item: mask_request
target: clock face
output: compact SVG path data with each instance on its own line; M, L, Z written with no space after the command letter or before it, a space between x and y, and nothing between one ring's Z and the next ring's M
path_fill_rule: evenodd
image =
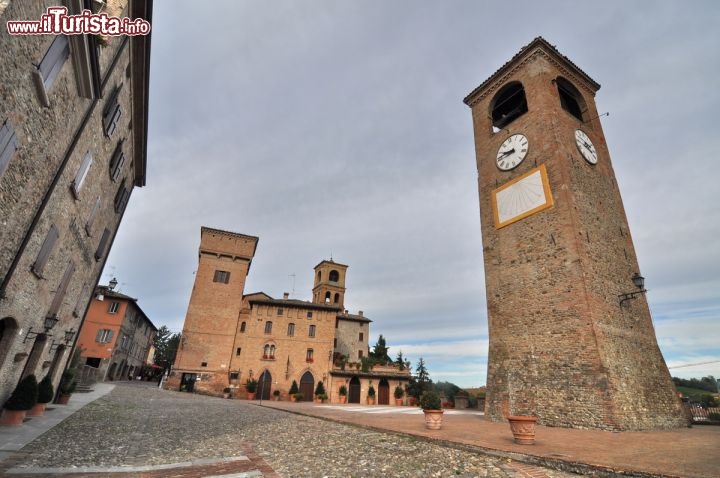
M582 130L578 129L575 132L575 138L577 147L580 152L586 161L591 164L597 164L598 159L598 155L596 150L589 137Z
M514 134L510 136L503 142L498 150L496 161L497 166L500 170L507 171L512 169L519 165L524 160L527 155L529 146L528 139L522 134Z

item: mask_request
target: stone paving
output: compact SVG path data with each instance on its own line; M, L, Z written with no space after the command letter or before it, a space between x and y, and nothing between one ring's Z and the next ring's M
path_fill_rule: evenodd
M0 463L0 474L14 477L43 476L88 477L92 476L183 477L386 477L531 477L568 478L574 474L524 463L502 456L483 453L478 450L408 435L381 431L287 412L240 400L227 400L184 393L163 391L146 382L119 382L111 392L87 405Z

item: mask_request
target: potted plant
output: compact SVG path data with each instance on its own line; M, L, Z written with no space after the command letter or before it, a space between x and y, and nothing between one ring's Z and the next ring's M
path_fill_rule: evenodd
M437 430L441 428L443 415L444 412L441 408L441 400L438 394L434 390L430 390L423 393L420 398L420 406L423 410L425 417L426 429Z
M342 404L346 403L347 399L347 388L345 385L341 385L338 392L339 396L339 400L341 404Z
M232 389L229 387L225 387L223 390L223 398L227 399L231 398Z
M57 399L56 403L65 405L67 404L72 394L75 390L77 386L77 382L75 379L75 369L70 368L64 371L62 375L59 387L59 395Z
M299 392L298 392L293 395L294 399L295 402L299 402L303 401L304 396L303 393Z
M254 400L258 384L257 380L253 379L254 378L250 378L248 379L247 379L245 387L247 392L247 399L250 400Z
M47 375L38 383L38 398L35 406L27 412L26 416L42 416L48 403L51 402L54 396L54 389L49 375Z
M398 385L394 390L394 394L395 402L397 406L402 406L403 404L403 398L405 393L403 388L402 387Z
M291 397L291 401L297 401L295 397L295 396L299 391L297 383L294 379L289 390L289 396Z
M322 400L321 396L325 395L326 398L325 389L322 381L319 381L316 387L314 394L315 396L316 402L322 402Z
M280 390L277 390L277 389L273 391L273 396L275 401L279 401L280 399Z
M375 404L375 398L376 392L373 386L374 385L370 385L368 389L367 396L367 402L370 406Z
M37 402L38 394L38 384L34 375L30 374L22 379L20 381L4 405L3 411L0 417L0 424L5 425L16 426L22 424L28 410L32 409Z

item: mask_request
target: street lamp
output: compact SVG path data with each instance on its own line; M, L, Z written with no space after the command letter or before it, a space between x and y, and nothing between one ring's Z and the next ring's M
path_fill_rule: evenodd
M621 294L618 296L620 300L620 306L622 306L624 302L636 299L640 295L645 293L648 291L644 287L644 282L645 278L636 272L631 279L634 285L639 289L638 291Z
M45 318L43 327L45 328L44 334L49 336L49 331L54 327L59 320L56 315L52 315ZM33 338L39 335L43 334L43 332L32 332L33 327L30 327L23 341L24 344L28 339Z

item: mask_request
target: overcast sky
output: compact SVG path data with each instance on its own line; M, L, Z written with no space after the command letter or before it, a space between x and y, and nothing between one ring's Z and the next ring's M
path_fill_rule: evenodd
M134 296L155 325L181 331L196 270L201 225L260 237L245 292L263 291L276 298L289 291L297 299L310 300L314 265L329 258L348 265L346 306L352 313L362 310L372 320L370 345L383 333L394 357L400 349L414 364L422 355L433 378L471 387L485 384L487 361L487 318L471 111L461 100L536 36L543 36L602 86L596 99L602 122L646 285L659 343L673 376L720 378L720 209L719 201L720 3L713 1L429 1L368 0L360 1L155 1L153 16L149 147L147 186L134 192L101 281L117 276L121 292Z

